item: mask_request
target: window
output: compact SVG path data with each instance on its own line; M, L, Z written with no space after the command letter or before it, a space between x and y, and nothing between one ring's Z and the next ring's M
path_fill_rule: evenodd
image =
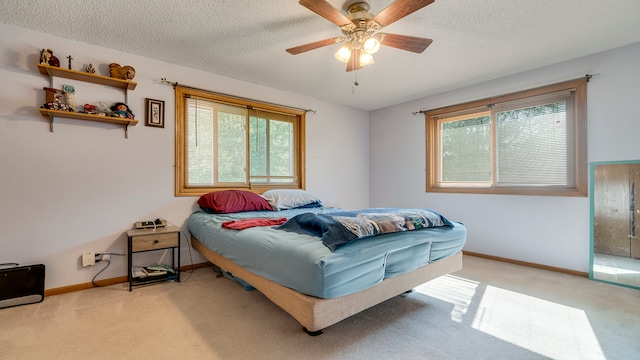
M300 189L304 188L304 131L305 111L236 98L185 87L176 86L176 196L194 196L218 190L235 189L243 189L258 192L271 188L289 188Z
M586 78L535 89L425 112L427 151L427 192L452 192L535 195L587 196L586 127Z

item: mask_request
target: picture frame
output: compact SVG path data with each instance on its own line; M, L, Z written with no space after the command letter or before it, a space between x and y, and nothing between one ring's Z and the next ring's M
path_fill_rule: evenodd
M146 98L146 118L145 125L147 126L164 128L164 101Z

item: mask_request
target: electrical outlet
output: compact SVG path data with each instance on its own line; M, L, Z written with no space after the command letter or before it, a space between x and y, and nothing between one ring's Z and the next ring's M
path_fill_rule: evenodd
M82 263L83 267L94 265L95 265L95 254L92 252L88 252L90 253L84 253L82 256Z

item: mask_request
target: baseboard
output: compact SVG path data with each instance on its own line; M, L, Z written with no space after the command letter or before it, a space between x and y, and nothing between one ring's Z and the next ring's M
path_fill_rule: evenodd
M58 288L48 289L44 291L44 297L67 293L99 287L107 286L127 282L129 277L125 276L117 277L108 279L98 280L95 281L96 286L92 282L67 286ZM199 268L212 266L211 262L200 263L191 265L181 266L180 271L184 271L195 270Z
M506 258L490 255L479 253L464 251L464 255L473 256L498 261L520 265L534 268L552 271L582 277L589 277L589 273L568 269L556 267L534 263L517 260Z

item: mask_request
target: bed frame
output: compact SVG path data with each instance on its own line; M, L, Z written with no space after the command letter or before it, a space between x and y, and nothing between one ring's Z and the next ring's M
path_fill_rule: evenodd
M300 323L308 334L313 336L321 334L323 329L386 300L411 290L415 287L440 276L454 272L462 268L462 252L434 262L408 273L385 279L379 284L356 293L340 297L326 299L305 295L266 279L247 270L208 248L192 235L191 240L192 246L211 262L222 269L245 281L258 290L274 303L288 313Z

